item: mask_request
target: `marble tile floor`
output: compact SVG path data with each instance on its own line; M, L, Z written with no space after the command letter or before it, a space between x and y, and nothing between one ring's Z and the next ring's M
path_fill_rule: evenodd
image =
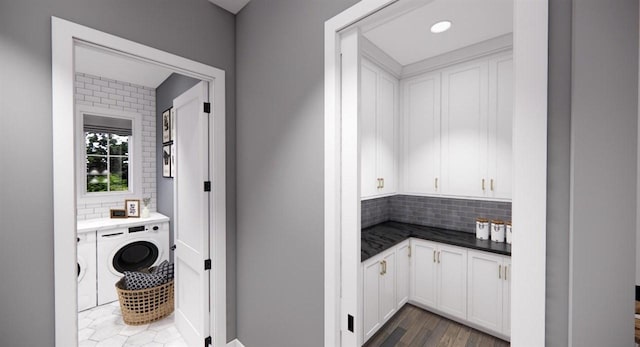
M79 335L79 347L128 347L132 346L143 347L188 347L188 346L175 327L173 313L169 316L163 319L149 324L138 326L134 326L126 325L122 318L118 301L112 303L100 306L87 310L83 311L78 314Z

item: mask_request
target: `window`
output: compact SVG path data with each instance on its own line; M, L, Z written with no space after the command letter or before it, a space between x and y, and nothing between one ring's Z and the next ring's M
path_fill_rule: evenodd
M93 192L129 191L129 163L128 150L129 136L120 135L116 133L89 131L85 131L86 159L87 174L86 181L86 192Z
M110 110L80 105L78 112L77 134L78 176L77 182L80 203L105 202L115 202L131 196L141 195L141 180L142 172L140 134L141 124L140 115L117 110Z

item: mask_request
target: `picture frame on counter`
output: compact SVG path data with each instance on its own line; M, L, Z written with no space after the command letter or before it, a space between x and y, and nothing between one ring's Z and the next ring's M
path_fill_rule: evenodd
M164 144L173 140L172 136L173 132L172 129L173 127L171 107L170 109L165 110L162 115L162 140Z
M127 213L126 209L110 209L110 218L114 219L118 219L127 218Z
M126 200L125 201L125 206L126 214L128 218L139 218L140 216L140 200L138 199L128 199Z
M169 178L173 177L171 168L172 160L172 151L173 145L171 144L163 145L162 158L163 177L168 178Z

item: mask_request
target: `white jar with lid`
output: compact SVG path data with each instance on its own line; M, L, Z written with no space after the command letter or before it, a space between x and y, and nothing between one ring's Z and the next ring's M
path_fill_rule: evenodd
M488 219L482 218L477 218L476 221L476 238L484 240L488 240L489 238L489 223Z
M505 225L503 221L501 220L492 220L491 223L491 240L497 242L504 242L505 240Z
M506 222L505 224L506 242L507 244L511 244L512 242L512 226L511 222Z

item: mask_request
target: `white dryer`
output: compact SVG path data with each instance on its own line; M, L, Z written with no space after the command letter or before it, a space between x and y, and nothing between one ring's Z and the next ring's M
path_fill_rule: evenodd
M118 300L115 283L122 278L124 271L134 271L153 266L169 258L169 231L168 222L152 223L114 229L101 230L97 231L97 263L98 291L97 300L99 305Z
M96 254L96 231L77 233L77 270L78 292L78 311L82 311L97 306L97 283Z

